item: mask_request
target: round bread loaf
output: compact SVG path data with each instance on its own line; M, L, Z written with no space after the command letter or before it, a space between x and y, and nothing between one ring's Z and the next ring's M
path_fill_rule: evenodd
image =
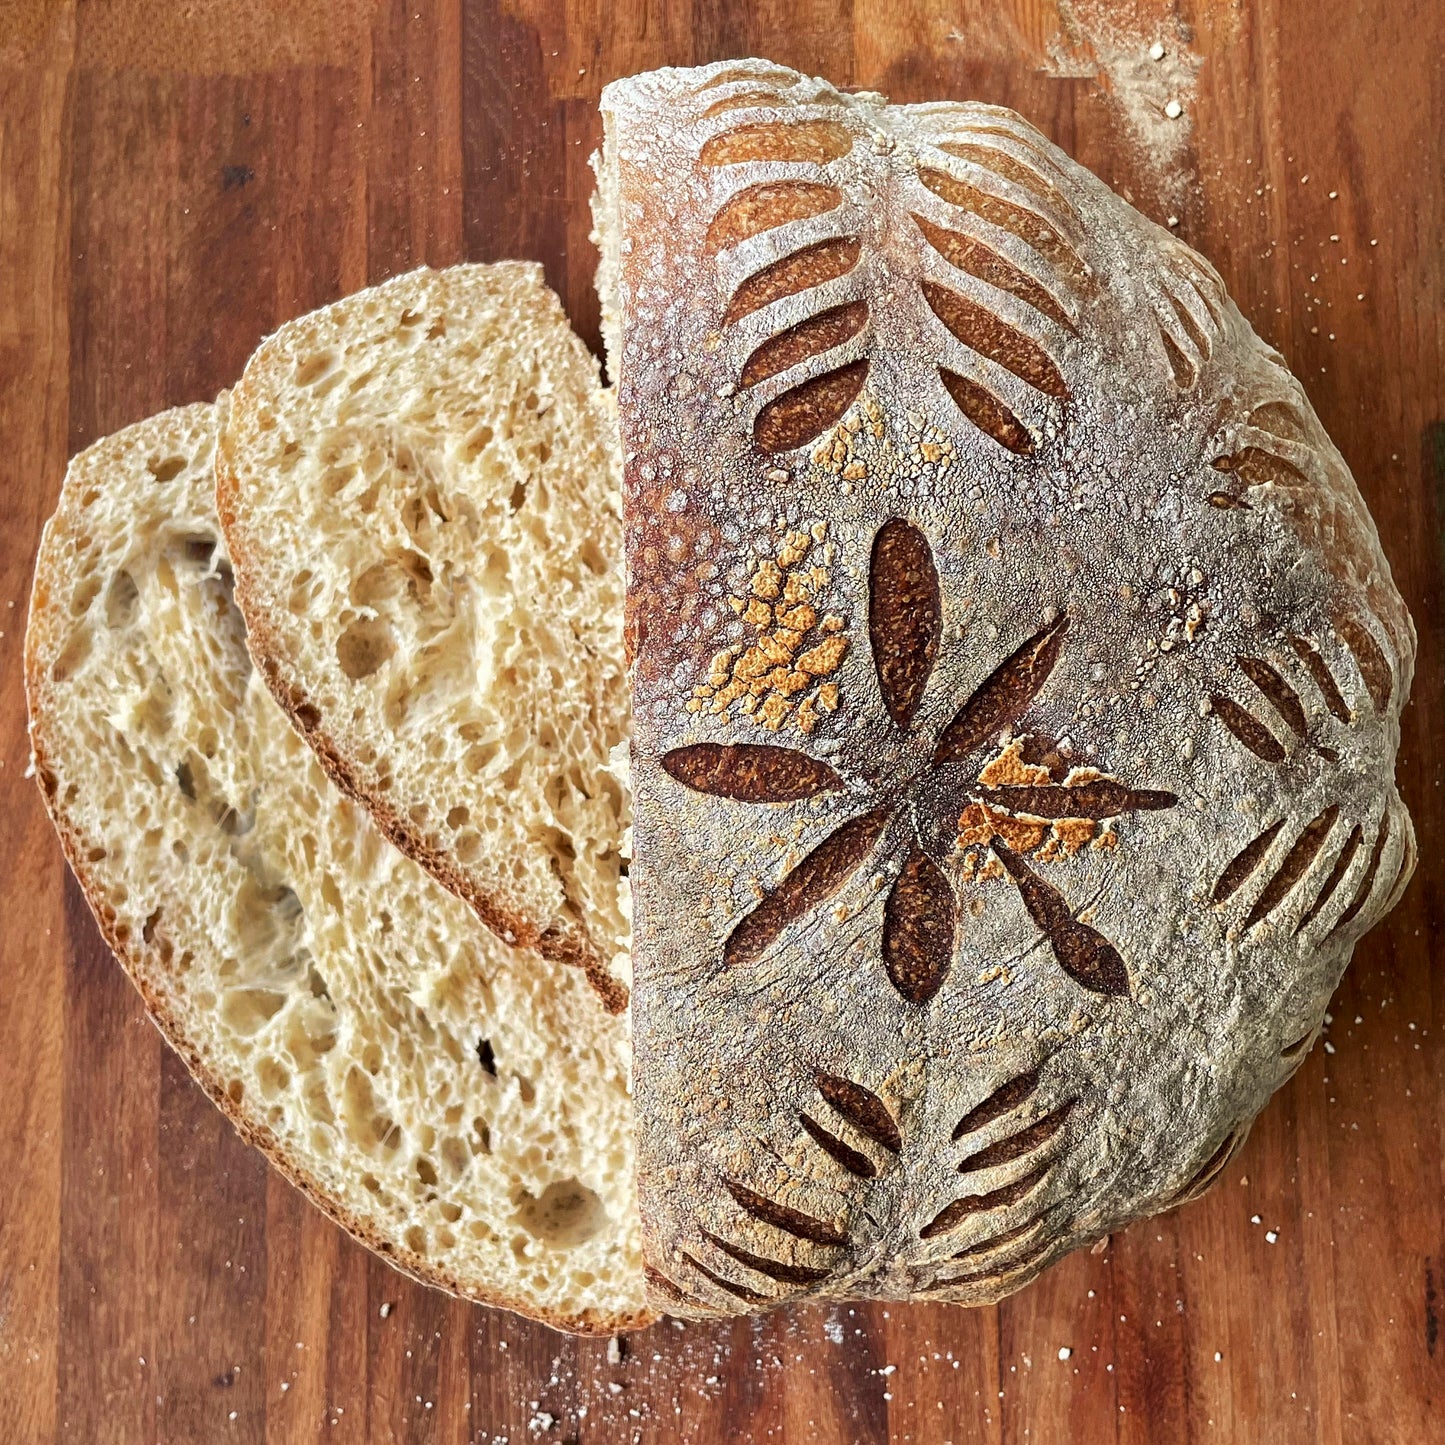
M609 86L598 204L604 318L622 419L633 685L635 1090L645 1251L657 1303L685 1315L750 1311L807 1295L995 1301L1068 1251L1204 1190L1308 1050L1356 941L1398 898L1414 864L1412 825L1393 783L1399 716L1411 682L1415 636L1356 485L1280 356L1256 337L1205 260L1129 206L1010 111L978 104L892 106L758 61L652 73Z

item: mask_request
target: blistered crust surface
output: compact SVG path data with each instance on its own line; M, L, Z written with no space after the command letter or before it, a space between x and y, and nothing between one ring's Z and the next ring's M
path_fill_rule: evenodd
M1392 780L1415 637L1354 481L1280 357L1257 340L1206 261L1138 214L1010 111L971 103L897 107L756 61L640 76L608 87L604 292L625 456L629 644L634 686L636 1084L645 1251L657 1301L699 1315L753 1310L807 1294L995 1300L1077 1245L1205 1189L1308 1048L1356 941L1399 897L1413 864L1413 829Z

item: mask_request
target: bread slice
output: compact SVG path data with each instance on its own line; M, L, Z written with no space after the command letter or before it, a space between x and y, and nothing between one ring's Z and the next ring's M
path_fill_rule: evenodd
M237 1128L345 1229L420 1280L578 1332L612 1331L645 1323L633 1173L627 1020L604 1014L581 974L559 962L521 954L478 926L469 909L393 848L331 784L252 670L211 495L218 408L202 404L168 412L98 443L74 459L39 553L24 657L36 773L68 857L99 923L168 1040Z
M622 542L614 412L590 357L534 265L507 264L416 271L287 324L258 349L234 394L218 452L217 496L252 651L274 693L342 788L365 803L386 834L468 902L503 938L583 966L611 1010L627 1005L628 926L619 894L628 799L607 765L610 751L628 735L629 705L621 644Z

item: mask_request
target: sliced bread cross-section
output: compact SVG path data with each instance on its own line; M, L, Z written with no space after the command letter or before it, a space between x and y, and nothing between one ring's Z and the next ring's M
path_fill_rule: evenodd
M253 652L271 688L339 785L366 805L387 835L469 903L504 938L583 966L610 1010L626 1007L629 972L622 850L630 803L607 761L628 733L629 705L621 640L623 585L619 474L613 409L591 358L533 264L505 263L413 272L286 324L259 347L234 394L218 451L217 498Z
M578 970L510 947L478 924L471 911L389 843L329 781L252 669L213 503L212 467L219 408L202 404L166 413L97 443L73 461L39 553L25 650L35 770L67 855L101 927L167 1039L239 1130L348 1231L418 1279L576 1331L606 1332L646 1323L633 1176L627 1020L605 1014Z

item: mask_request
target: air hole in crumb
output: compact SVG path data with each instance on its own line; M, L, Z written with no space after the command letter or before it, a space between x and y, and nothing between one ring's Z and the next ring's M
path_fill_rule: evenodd
M483 424L468 435L464 442L462 456L465 461L473 461L492 441L494 434L492 426Z
M80 629L73 635L53 664L51 670L52 679L56 682L63 682L81 667L89 656L91 649L91 636L86 630Z
M344 630L337 639L336 652L338 662L346 676L354 681L373 676L395 653L395 642L390 624L383 618L358 619Z
M176 478L186 467L186 459L177 455L164 458L150 458L147 463L147 469L157 483L167 483Z
M482 838L476 830L468 829L457 834L453 841L453 852L457 859L464 864L474 863L482 854Z
M175 781L182 794L189 800L194 801L197 797L192 768L188 760L184 760L175 768Z
M574 1177L551 1183L538 1198L523 1190L515 1201L515 1220L533 1238L559 1248L575 1247L595 1237L607 1224L607 1215L598 1195Z
M429 1187L434 1187L438 1181L436 1169L430 1160L424 1157L418 1157L414 1165L416 1174L423 1184Z
M462 760L462 765L465 771L474 774L482 772L500 753L500 744L496 742L478 743L467 751Z
M454 830L463 827L469 822L470 816L469 809L464 805L458 805L449 810L446 816L447 825Z
M425 1231L419 1226L411 1226L404 1232L403 1241L406 1248L414 1254L421 1256L426 1254L427 1248L427 1237Z
M138 605L139 595L137 586L129 571L121 570L113 576L106 598L106 617L108 627L114 630L129 626L134 620Z
M427 339L437 339L447 336L447 324L444 316L438 316L433 320L426 333Z
M228 991L222 999L220 1013L222 1021L234 1032L247 1037L254 1035L279 1012L286 1002L286 995L269 989L242 988Z
M421 319L421 313L413 309L408 308L403 311L398 319L398 327L407 328L417 325Z
M185 561L204 570L209 568L215 553L217 543L215 538L204 534L191 534L180 539L180 551Z
M498 1075L493 1047L488 1039L484 1038L477 1043L476 1050L480 1062L485 1071L494 1078Z
M79 617L87 612L101 589L101 580L98 576L88 575L77 587L72 597L70 609L73 616Z
M278 885L273 891L271 897L271 905L277 917L283 925L292 926L302 917L303 909L299 896L288 885ZM226 809L229 814L235 810Z
M295 374L295 384L302 387L312 386L331 371L338 361L334 352L324 351L312 355L299 362Z
M263 1058L257 1066L257 1075L263 1097L273 1099L286 1093L291 1083L291 1075L288 1069L275 1059Z
M469 1161L465 1144L459 1138L449 1137L441 1141L440 1152L443 1160L452 1178L459 1178L467 1169Z
M526 1076L518 1074L516 1078L520 1099L525 1104L530 1104L535 1101L536 1093L535 1086Z
M526 500L527 492L527 483L519 482L514 485L509 498L509 507L514 512L520 509Z
M483 1118L479 1116L473 1119L472 1124L474 1142L473 1147L473 1153L483 1155L491 1155L491 1141L489 1123Z

